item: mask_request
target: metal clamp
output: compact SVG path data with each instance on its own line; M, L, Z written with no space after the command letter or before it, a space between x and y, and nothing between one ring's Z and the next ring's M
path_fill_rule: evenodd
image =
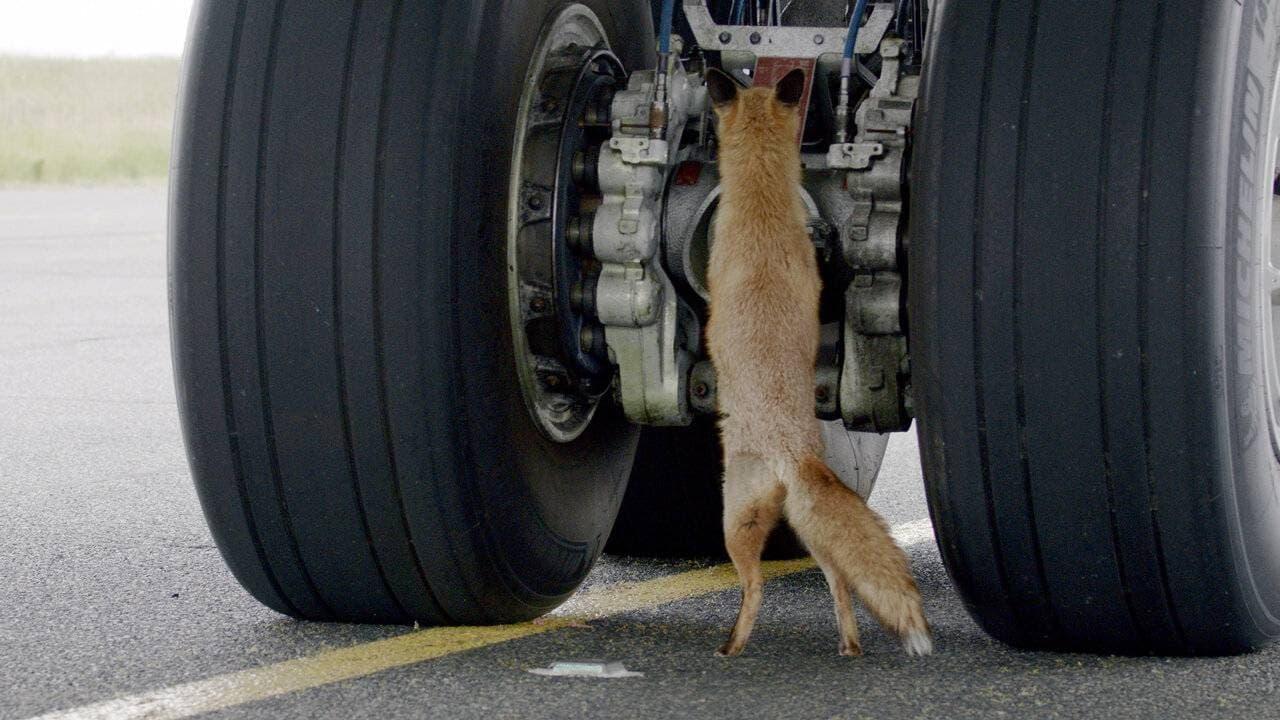
M602 324L610 358L618 369L618 394L625 413L631 421L652 425L687 425L692 419L686 384L700 338L696 315L686 310L663 266L659 251L661 236L661 197L670 169L676 165L677 143L652 136L649 115L655 91L655 72L649 70L632 73L626 89L616 92L611 106L612 136L600 153L595 169L602 198L591 225L591 252L601 265L592 300L596 315ZM705 87L691 79L677 63L671 68L667 80L667 138L680 138L688 118L704 111L706 103Z
M882 143L863 142L865 143L837 143L830 146L827 157L828 167L835 169L862 170L870 167L873 159L883 156L886 151Z
M915 99L918 92L918 76L903 75L900 60L903 40L887 37L881 44L881 74L874 88L858 107L855 117L858 131L853 143L833 145L828 151L828 166L845 169L845 184L853 203L840 231L845 261L856 273L846 292L844 371L840 382L841 413L848 428L876 432L906 430L911 420L906 330L902 321L903 284L899 262L905 229L904 187L906 182L906 161Z
M842 54L848 27L739 26L735 25L716 25L703 0L683 0L683 7L697 43L703 50L750 53L758 57L814 58L825 55ZM875 51L884 37L895 14L893 3L879 3L873 6L871 17L859 31L855 47L855 54L867 54Z

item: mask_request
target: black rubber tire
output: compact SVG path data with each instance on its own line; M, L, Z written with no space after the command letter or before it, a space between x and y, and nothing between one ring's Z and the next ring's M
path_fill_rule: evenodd
M573 592L601 551L622 496L638 433L612 404L602 407L586 433L572 444L551 444L536 431L518 388L507 309L505 207L516 108L529 59L545 21L567 3L558 0L413 2L297 2L201 0L195 10L177 122L171 205L171 319L179 405L195 483L214 538L235 576L256 598L279 612L301 618L389 623L471 624L519 621L541 615ZM653 30L647 0L580 0L595 10L629 68L652 63Z
M1277 463L1257 340L1260 245L1251 228L1262 204L1249 198L1264 153L1255 152L1271 111L1280 35L1280 8L1274 0L1153 0L1149 2L946 2L935 9L919 115L913 182L910 306L913 374L928 495L942 556L973 616L993 636L1019 646L1121 653L1224 654L1255 649L1280 632L1280 503L1276 503Z
M722 451L714 419L702 416L690 428L644 428L623 503L605 550L609 553L642 557L687 558L725 557L721 479L723 475ZM828 448L828 460L840 474L856 482L855 490L865 498L871 494L888 439L857 438L842 448ZM808 553L785 521L771 536L764 555L770 559L798 558ZM838 453L840 462L836 463L831 453Z

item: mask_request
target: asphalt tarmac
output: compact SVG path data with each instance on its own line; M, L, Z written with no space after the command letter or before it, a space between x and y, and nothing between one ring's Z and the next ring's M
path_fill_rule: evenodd
M914 435L895 436L872 500L908 548L935 632L937 653L929 658L910 658L862 613L864 657L839 658L830 600L821 574L804 563L775 566L756 633L744 656L728 660L713 655L734 617L738 598L731 571L710 564L605 557L581 594L545 623L486 630L433 630L306 623L287 619L259 605L238 587L212 545L187 474L172 389L167 335L163 188L0 191L0 718L174 717L277 718L579 718L700 717L723 718L1154 718L1279 717L1277 647L1250 656L1210 659L1120 658L1015 651L988 638L969 618L943 570L929 530ZM616 661L644 675L609 679L542 677L527 670L577 658Z

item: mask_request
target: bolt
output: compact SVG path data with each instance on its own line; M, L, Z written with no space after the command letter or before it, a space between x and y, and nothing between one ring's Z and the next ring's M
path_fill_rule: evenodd
M759 32L752 32L749 38L750 43L754 45L761 43L762 37Z
M571 172L574 182L584 189L593 191L598 189L599 180L598 171L600 152L599 145L575 152L571 165Z
M824 403L829 399L829 389L825 386L817 386L815 390L815 397L817 402Z
M719 34L718 38L721 44L729 44L732 40L732 34L726 31Z
M548 388L553 390L561 386L563 382L563 378L559 375L555 374L549 374L544 377L544 383Z
M572 285L570 291L570 302L573 310L588 316L594 316L596 311L595 304L595 293L597 280L590 275L575 281Z
M699 381L693 388L693 393L695 397L702 399L707 397L709 393L709 388L707 384Z
M542 297L536 297L531 300L530 305L531 310L536 313L540 313L545 312L548 306L547 300Z
M559 109L559 103L553 98L546 98L541 104L542 111L546 113L556 113Z
M539 194L533 194L527 200L527 204L529 208L536 211L542 209L544 206L544 198Z
M874 392L879 392L885 390L887 386L887 383L883 371L878 371L870 381L866 383L866 388Z
M822 45L825 41L824 35L820 34L816 34L813 39L814 45Z
M593 235L594 213L588 212L582 215L570 218L566 225L565 234L565 239L574 250L583 254L591 254L593 249Z
M581 329L579 335L579 341L581 350L586 353L599 356L606 352L606 342L603 329L599 326L594 324L584 324Z
M606 127L611 124L612 104L615 92L612 88L606 88L586 106L584 113L583 121L585 125Z

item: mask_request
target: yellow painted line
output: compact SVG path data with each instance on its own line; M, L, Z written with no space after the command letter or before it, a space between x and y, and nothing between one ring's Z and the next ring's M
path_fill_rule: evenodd
M720 565L650 580L617 584L587 591L572 601L571 615L558 614L541 622L502 626L429 628L390 638L324 652L309 656L44 715L31 720L164 720L188 717L334 683L563 628L574 623L639 610L738 586L737 577L731 565ZM766 578L776 578L813 568L811 559L765 563Z
M684 599L738 587L737 573L729 563L649 580L613 584L593 591L588 591L572 598L563 606L552 613L550 620L564 619L574 621L596 619L654 607ZM767 580L797 573L815 567L810 558L800 560L767 562L763 564L763 574Z
M365 676L450 655L552 631L586 621L657 607L665 604L738 587L737 576L731 565L723 564L648 580L612 584L581 592L548 617L538 622L502 626L429 628L386 639L321 652L317 654L35 717L29 720L169 720L193 716ZM894 526L893 534L901 545L910 546L932 538L928 519ZM763 569L766 579L780 578L814 568L812 559L766 562Z

